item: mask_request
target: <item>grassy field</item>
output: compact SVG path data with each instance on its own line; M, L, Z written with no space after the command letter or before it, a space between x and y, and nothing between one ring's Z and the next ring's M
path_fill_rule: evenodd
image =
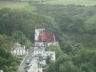
M59 1L47 1L42 3L41 1L41 4L47 4L56 5L54 4L63 5L69 5L69 4L82 5L89 6L96 5L96 1L68 1L63 0ZM0 1L0 8L6 8L4 7L13 8L24 8L29 6L28 3L29 2L16 2L4 1ZM35 9L35 7L32 8Z
M4 7L13 8L25 8L23 7L28 6L28 3L26 2L14 2L4 1L0 1L0 8L6 8Z
M45 4L49 4L56 5L54 4L62 5L66 5L71 4L80 5L91 6L96 5L96 1L78 1L80 0L76 1L65 1L61 0L63 1L49 1L42 3Z

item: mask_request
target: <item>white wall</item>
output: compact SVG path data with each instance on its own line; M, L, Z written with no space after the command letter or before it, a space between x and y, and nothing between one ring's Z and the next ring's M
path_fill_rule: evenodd
M20 49L11 51L12 54L17 55L23 55L27 53L25 49L23 50L18 50Z
M44 42L35 42L35 46L38 47L44 47Z
M41 31L45 30L45 28L43 29L35 29L35 41L38 41L38 39L40 32Z

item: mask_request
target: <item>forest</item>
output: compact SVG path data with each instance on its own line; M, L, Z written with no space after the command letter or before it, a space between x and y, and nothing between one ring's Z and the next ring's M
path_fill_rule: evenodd
M95 64L96 56L96 43L95 39L96 35L96 8L95 6L91 6L85 7L87 6L73 5L55 5L50 6L48 5L35 5L37 8L37 12L44 15L50 16L55 19L53 20L56 22L53 27L54 27L53 33L54 32L58 40L59 40L60 46L61 49L57 48L57 49L54 47L50 47L46 49L52 50L57 52L57 61L55 62L50 62L48 68L48 72L95 72L96 70L96 62Z
M18 64L17 57L12 56L10 52L12 44L18 41L19 42L22 44L26 45L27 49L28 48L33 44L34 44L34 29L37 28L45 28L51 31L56 35L56 39L59 41L60 47L50 46L51 47L46 47L47 50L55 50L56 54L56 60L55 62L49 61L47 67L45 68L47 72L96 72L96 31L96 5L91 6L77 5L69 4L71 5L62 5L52 4L54 5L37 3L28 2L29 6L22 9L21 9L1 8L0 11L0 69L2 69L6 72L16 72ZM36 9L34 10L31 8L35 7Z

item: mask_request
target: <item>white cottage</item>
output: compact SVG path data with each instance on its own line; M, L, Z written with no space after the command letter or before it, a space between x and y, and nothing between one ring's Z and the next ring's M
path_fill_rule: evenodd
M45 43L43 42L35 42L35 47L44 47L45 45Z
M12 54L15 55L23 55L28 53L28 50L26 50L24 45L21 45L21 44L17 42L18 43L15 43L11 51Z
M33 53L34 56L42 56L44 60L45 59L48 57L52 58L51 59L51 60L55 60L56 59L55 56L55 51L45 51L45 48L43 47L37 48L39 47L35 47Z
M47 58L48 57L52 58L50 59L54 61L56 58L55 54L56 56L55 51L45 51L44 56Z
M45 48L43 47L35 47L33 53L33 55L37 56L38 55L43 55L45 51Z

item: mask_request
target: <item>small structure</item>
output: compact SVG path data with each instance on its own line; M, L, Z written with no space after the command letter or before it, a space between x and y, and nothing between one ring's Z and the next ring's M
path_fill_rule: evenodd
M39 63L40 67L42 68L46 66L47 64L46 65L46 60L41 60Z
M38 47L51 46L59 46L59 44L56 40L56 42L35 42L35 46Z
M35 46L40 47L41 46L45 47L43 46L48 46L52 45L55 46L59 46L59 44L56 40L55 35L51 32L47 30L45 28L43 29L35 29Z
M48 58L46 57L51 57L49 58L53 61L55 61L56 57L55 59L56 55L55 57L55 51L45 51L44 56L42 57Z
M43 59L47 59L45 58L50 57L52 61L53 59L53 62L56 58L55 57L55 51L45 51L45 49L46 48L42 47L41 48L35 47L33 53L34 56L42 56Z
M40 56L44 54L45 50L45 48L43 47L35 47L33 52L33 56L34 54L35 56L40 55Z
M43 42L35 42L35 47L44 47L45 45L45 43Z
M18 41L17 44L16 42L12 48L11 53L14 55L23 55L28 53L28 50L26 50L24 45L21 45Z

